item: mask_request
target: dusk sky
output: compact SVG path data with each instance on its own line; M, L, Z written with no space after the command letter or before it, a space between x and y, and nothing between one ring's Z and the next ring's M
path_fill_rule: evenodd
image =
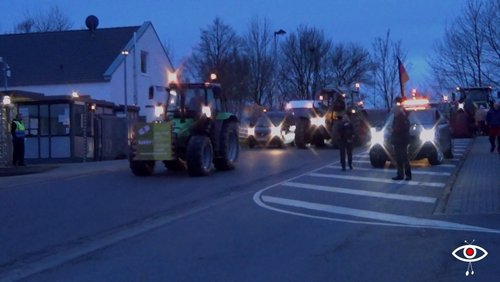
M252 17L268 18L274 30L283 29L289 33L295 31L299 25L306 25L324 30L326 36L336 42L359 42L371 51L371 45L375 37L383 37L389 28L392 40L402 40L403 47L408 53L406 67L410 76L409 87L424 87L429 73L426 61L427 57L432 54L435 42L442 37L445 29L461 11L467 0L311 0L307 1L281 0L142 0L131 1L127 0L88 0L80 1L58 0L1 0L0 5L0 33L11 33L15 24L28 10L32 13L41 10L47 11L49 6L56 5L72 20L73 29L85 28L85 17L94 13L99 19L99 28L140 25L145 21L151 21L158 33L162 42L167 42L172 48L176 65L190 54L192 47L198 43L201 28L205 28L218 16L227 24L233 27L239 35L246 34Z

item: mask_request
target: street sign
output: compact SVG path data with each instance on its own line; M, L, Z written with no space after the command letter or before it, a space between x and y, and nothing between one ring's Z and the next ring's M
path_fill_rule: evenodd
M163 123L136 123L133 128L135 136L135 152L134 160L171 160L175 159L173 155L172 142L172 122L165 122Z

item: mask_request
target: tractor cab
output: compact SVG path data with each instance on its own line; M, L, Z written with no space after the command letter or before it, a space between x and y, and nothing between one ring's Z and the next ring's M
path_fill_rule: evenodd
M350 95L346 94L335 88L323 88L319 94L319 100L323 102L328 109L325 116L329 127L332 144L336 146L339 141L337 131L337 122L342 115L347 114L350 118L355 130L355 144L363 144L369 141L369 128L367 120L367 113L357 91L350 92Z
M213 114L225 110L220 85L215 83L192 83L190 84L171 84L167 92L167 96L164 108L167 119L178 118L188 118L199 119L204 115L210 118Z

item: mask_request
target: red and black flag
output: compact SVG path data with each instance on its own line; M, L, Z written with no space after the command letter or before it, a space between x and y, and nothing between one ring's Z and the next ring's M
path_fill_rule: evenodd
M400 82L401 94L402 97L405 97L404 92L404 85L409 79L408 73L407 73L405 68L404 68L403 64L399 58L398 56L397 60L398 60L399 79Z

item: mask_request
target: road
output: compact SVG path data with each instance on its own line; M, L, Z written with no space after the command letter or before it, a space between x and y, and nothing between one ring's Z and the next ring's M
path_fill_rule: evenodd
M439 213L442 197L461 161L461 152L468 144L456 143L456 157L432 168L425 160L412 162L414 178L411 182L389 180L395 173L394 168L372 169L368 162L366 150L360 147L355 150L354 170L342 172L338 164L338 151L327 148L315 150L277 149L242 150L236 171L217 172L210 177L190 178L184 172L171 173L158 166L153 177L141 178L132 176L125 161L100 170L56 170L36 176L0 178L0 218L2 225L0 236L0 280L55 281L462 281L469 281L472 277L466 277L467 263L459 261L450 254L467 240L488 250L488 258L474 263L474 281L491 281L500 276L498 265L500 250L500 223L497 215L448 215Z

